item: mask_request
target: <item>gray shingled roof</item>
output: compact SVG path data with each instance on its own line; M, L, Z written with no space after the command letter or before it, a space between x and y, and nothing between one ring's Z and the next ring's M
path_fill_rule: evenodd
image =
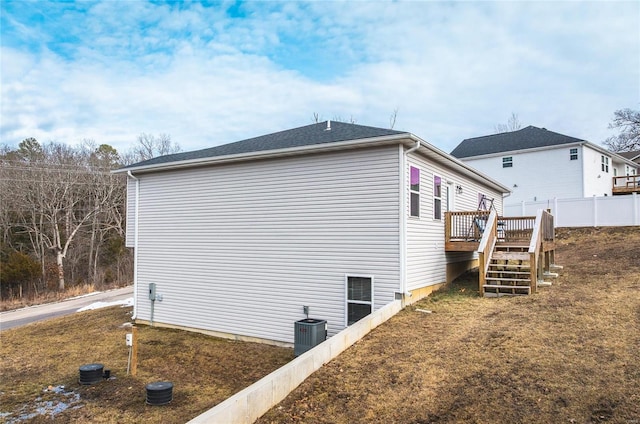
M631 160L638 159L636 158L640 157L640 151L630 151L628 152L617 152L617 154L627 159Z
M201 150L180 153L158 157L127 166L122 169L159 164L165 164L182 161L248 153L321 144L401 134L406 134L406 132L332 121L330 125L331 129L327 130L327 121L265 135Z
M463 140L450 154L457 158L464 158L496 153L567 144L586 142L583 140L568 136L544 129L532 126L515 131L467 139Z

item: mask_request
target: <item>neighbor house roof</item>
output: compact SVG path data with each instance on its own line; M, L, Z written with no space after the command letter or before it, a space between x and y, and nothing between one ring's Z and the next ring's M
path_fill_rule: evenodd
M587 141L554 132L546 129L533 126L528 127L515 131L465 139L450 153L455 157L460 158L464 158L504 152L537 148L567 144L580 143L584 143Z
M351 140L363 139L402 134L407 134L406 132L340 122L325 121L318 123L265 135L200 150L161 156L127 166L123 170L168 163L251 153L264 151L284 149Z
M631 151L629 152L618 152L619 155L624 157L625 158L633 161L637 161L640 160L640 151Z

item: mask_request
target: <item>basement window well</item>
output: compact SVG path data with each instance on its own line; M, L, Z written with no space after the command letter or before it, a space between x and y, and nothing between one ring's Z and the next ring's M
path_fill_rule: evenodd
M347 325L350 325L358 321L372 312L373 302L373 277L369 276L348 276L346 278L346 295Z

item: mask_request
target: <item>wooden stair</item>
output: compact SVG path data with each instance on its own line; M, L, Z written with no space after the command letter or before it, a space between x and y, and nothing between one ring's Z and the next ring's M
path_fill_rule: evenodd
M528 245L515 245L511 244L507 246L498 244L495 246L486 274L485 283L483 286L485 297L515 296L520 295L527 295L531 294L530 256L528 252Z

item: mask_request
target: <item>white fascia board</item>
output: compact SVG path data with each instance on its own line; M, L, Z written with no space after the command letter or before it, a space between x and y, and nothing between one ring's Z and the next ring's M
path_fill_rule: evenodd
M138 173L145 172L152 172L170 170L216 164L224 164L233 162L283 157L301 154L327 152L364 147L368 147L399 143L405 140L410 140L411 133L403 133L394 135L361 139L340 141L331 143L322 143L298 147L250 152L238 154L200 158L195 159L125 168L112 171L112 173L125 173L129 171Z
M415 141L420 141L421 147L425 148L427 152L418 149L419 152L428 158L435 160L441 164L465 175L466 176L483 184L488 185L503 193L512 193L507 187L490 177L481 173L481 172L469 165L416 136L411 133L411 139ZM432 152L431 156L428 152Z
M610 157L617 162L622 162L631 166L637 166L638 164L614 152L612 152L596 144L586 141L579 142L533 148L507 151L466 157L461 160L469 161L488 158L498 157L513 156L519 154L530 153L548 150L553 150L584 146Z
M512 156L519 154L530 153L549 150L563 149L582 146L586 144L592 144L585 141L583 142L570 143L564 144L539 147L534 148L505 151L481 155L473 156L462 158L462 160L473 160L489 158L497 157Z

